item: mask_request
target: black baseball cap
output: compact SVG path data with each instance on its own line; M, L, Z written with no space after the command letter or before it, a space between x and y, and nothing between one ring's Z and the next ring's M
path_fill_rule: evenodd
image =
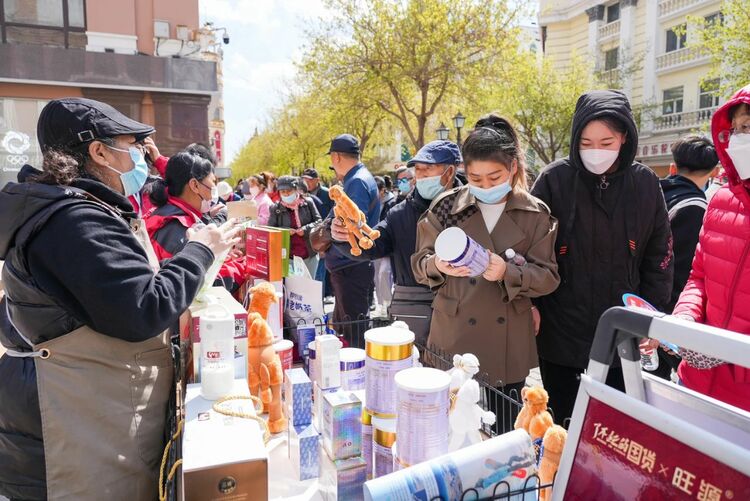
M343 134L336 137L332 140L328 154L335 152L353 154L360 155L360 149L358 141L352 134Z
M133 135L139 142L155 132L154 127L133 120L106 103L84 98L64 98L50 101L42 110L39 117L37 127L37 137L42 151L52 148L64 148L75 149L94 140L111 138L121 135Z
M319 175L316 169L312 168L307 168L306 170L305 168L301 177L303 178L312 179L318 179Z

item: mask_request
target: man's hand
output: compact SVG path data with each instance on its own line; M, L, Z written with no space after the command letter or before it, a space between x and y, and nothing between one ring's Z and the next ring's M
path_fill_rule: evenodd
M333 218L331 226L331 233L333 239L340 242L344 242L348 241L348 237L349 233L344 224L339 218Z
M484 278L489 281L498 281L502 280L505 274L507 268L507 264L503 258L496 254L488 251L490 257L489 264L483 275Z
M160 157L160 153L152 138L153 137L148 136L143 142L150 160L153 162Z
M470 268L464 266L462 267L455 267L445 261L441 260L439 257L435 256L435 264L439 271L445 275L457 277L469 277L472 273Z

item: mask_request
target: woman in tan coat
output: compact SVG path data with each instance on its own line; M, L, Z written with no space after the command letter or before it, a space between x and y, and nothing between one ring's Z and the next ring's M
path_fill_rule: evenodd
M519 395L530 369L538 366L535 333L538 327L530 299L554 292L559 283L554 247L558 223L545 204L528 193L522 155L516 133L506 120L493 114L479 120L463 145L462 150L469 185L446 192L436 199L418 223L416 252L412 257L412 264L417 281L437 291L434 301L429 343L449 354L474 353L479 359L482 370L487 372L494 384L508 394ZM490 252L489 265L481 276L472 277L468 267L454 267L435 256L435 240L443 229L456 226ZM526 259L524 265L515 264L503 258L509 249Z

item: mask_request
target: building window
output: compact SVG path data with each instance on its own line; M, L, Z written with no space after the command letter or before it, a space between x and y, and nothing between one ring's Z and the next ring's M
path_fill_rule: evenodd
M607 7L606 16L607 23L611 23L616 21L620 19L620 3L618 2L614 4Z
M617 68L619 63L619 48L613 48L605 52L605 63L604 70L607 71L613 70Z
M666 31L666 52L670 52L682 49L686 46L687 34L687 24L681 24Z
M718 107L719 105L719 89L720 83L719 78L702 83L700 86L699 103L699 109L704 109Z
M8 182L16 182L18 173L25 163L40 168L41 166L41 152L37 142L36 129L36 123L43 107L48 103L44 100L5 98L0 98L0 188L4 187Z
M85 48L86 42L86 35L85 0L0 0L0 35L3 43L18 43L69 47L76 48Z
M684 90L682 86L663 90L663 100L662 115L668 115L678 113L682 113L683 109L683 98Z
M705 27L712 27L718 25L723 25L723 14L720 12L705 16Z

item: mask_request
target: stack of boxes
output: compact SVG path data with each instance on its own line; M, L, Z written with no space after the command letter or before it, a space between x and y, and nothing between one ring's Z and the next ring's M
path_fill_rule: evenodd
M323 395L323 449L320 454L321 471L320 488L323 497L328 501L363 500L363 485L367 478L367 463L362 457L362 435L360 419L363 404L354 393L341 391L333 393Z
M363 392L341 391L340 358L341 341L335 335L324 335L316 337L309 347L316 356L309 361L315 369L309 373L315 377L311 380L302 368L286 370L284 409L289 420L288 434L289 456L295 471L295 477L301 480L319 477L319 487L323 498L328 501L363 500L363 485L367 478L367 462L362 455L364 451L361 418L363 410Z
M318 477L320 472L319 465L319 435L317 429L312 423L312 383L302 368L296 368L285 371L285 411L289 421L288 432L288 447L289 457L294 468L295 476L298 480L305 480Z

